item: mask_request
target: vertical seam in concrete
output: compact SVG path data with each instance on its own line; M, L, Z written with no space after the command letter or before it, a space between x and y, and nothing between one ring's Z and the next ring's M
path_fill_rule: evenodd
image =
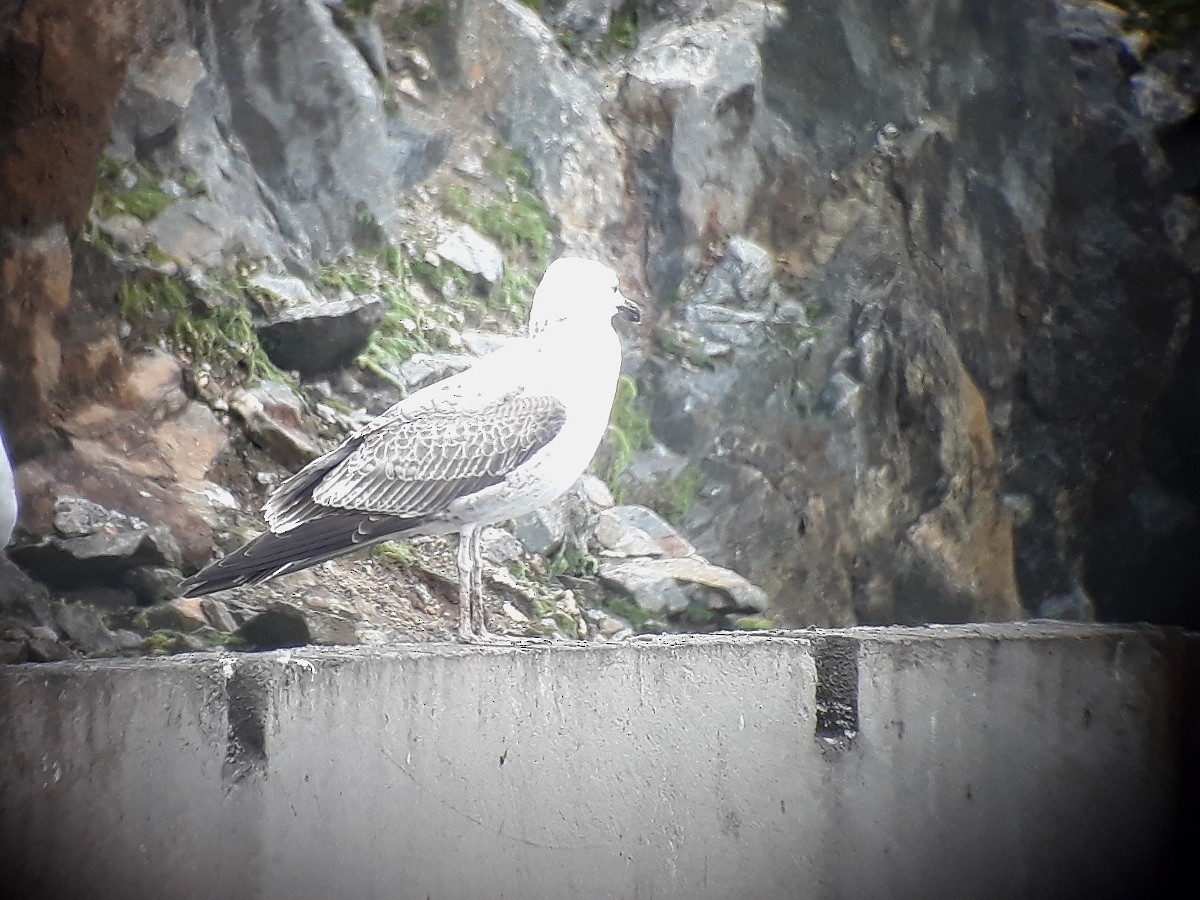
M266 720L268 704L268 693L262 673L231 665L225 684L228 727L225 760L222 772L223 781L228 785L240 783L253 776L265 774L267 762L266 735Z
M819 742L847 750L859 730L858 691L859 672L858 663L858 640L839 636L818 637L813 645L816 674L815 696L816 716L815 737Z

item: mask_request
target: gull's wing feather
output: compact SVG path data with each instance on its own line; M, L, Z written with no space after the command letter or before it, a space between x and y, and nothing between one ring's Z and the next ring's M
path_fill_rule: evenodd
M279 575L301 570L397 535L402 535L419 523L384 515L375 515L354 511L326 510L324 514L299 523L286 533L266 532L182 582L183 595L195 597L244 585L256 584Z
M433 407L450 406L466 411L478 410L502 398L505 382L504 373L518 370L537 354L529 339L518 339L482 358L466 370L422 389L400 401L350 436L345 442L307 465L288 479L271 494L262 511L267 524L272 531L283 532L325 511L324 507L313 501L313 493L325 478L366 444L373 444L392 427L415 418L423 411Z
M442 512L450 502L498 483L558 435L566 419L565 407L554 397L513 394L472 409L431 406L407 410L397 407L285 482L270 499L264 511L271 531L284 532L331 509L352 510L416 519Z
M497 483L556 437L566 419L564 406L552 396L507 396L476 410L428 408L391 422L365 436L361 444L313 488L313 500L324 506L384 513L407 518L425 516L441 511L452 501Z

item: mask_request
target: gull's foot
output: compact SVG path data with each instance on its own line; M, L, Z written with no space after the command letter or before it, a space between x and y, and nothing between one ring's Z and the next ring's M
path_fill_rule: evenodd
M457 637L459 642L472 645L491 646L541 645L552 643L547 639L537 636L500 634L489 632L487 625L487 617L482 597L464 590L460 603Z

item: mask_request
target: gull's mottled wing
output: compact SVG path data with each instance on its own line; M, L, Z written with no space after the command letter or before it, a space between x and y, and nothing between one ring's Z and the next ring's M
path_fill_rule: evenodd
M364 436L363 443L315 487L312 499L324 506L381 513L408 518L428 515L444 510L450 502L497 483L551 441L561 431L566 414L562 403L551 396L509 396L474 410L428 408L388 423Z
M353 510L414 519L442 512L450 502L498 483L558 435L567 417L564 406L554 397L513 395L471 410L428 407L382 419L300 473L282 487L266 509L271 530L284 531L328 509Z

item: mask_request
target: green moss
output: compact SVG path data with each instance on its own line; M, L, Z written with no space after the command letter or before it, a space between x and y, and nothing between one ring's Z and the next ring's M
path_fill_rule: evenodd
M144 653L157 656L193 651L197 649L196 643L186 635L177 631L163 629L154 631L144 638L139 649Z
M150 242L145 247L142 253L143 256L151 265L160 266L174 261L172 257L162 250L157 244Z
M481 211L479 219L479 230L495 238L502 248L510 252L524 250L539 264L545 262L549 252L552 221L541 201L531 193L522 192L509 203L485 207Z
M206 193L206 187L201 176L196 171L187 171L182 180L183 185L190 195L197 195Z
M798 324L778 325L773 331L773 335L777 343L790 352L797 351L808 341L822 337L824 333L823 329L815 326Z
M570 639L579 639L581 636L579 630L579 622L575 617L561 610L556 610L551 616L559 633Z
M369 272L341 265L331 265L323 268L318 274L317 279L320 284L338 290L344 290L357 296L371 292L379 282Z
M527 634L547 636L561 636L573 639L580 638L579 624L576 618L559 607L551 597L533 597L528 599L530 613L533 620L526 628Z
M200 640L209 645L215 647L222 647L230 649L248 649L250 646L248 642L238 634L217 632L217 633L199 635Z
M604 464L601 473L601 477L617 497L618 492L617 482L632 464L635 451L652 445L652 433L649 419L638 403L639 392L637 382L629 375L620 375L605 440Z
M119 214L131 215L145 222L154 218L174 202L173 198L162 189L159 182L147 169L137 164L124 164L110 157L104 156L99 163L97 184L93 199L92 214L99 219L107 219ZM120 185L127 171L133 174L135 180L132 187L125 188Z
M154 631L143 639L139 649L144 653L156 656L195 651L204 647L236 649L245 649L250 645L239 635L204 630L189 634L167 629L161 629Z
M593 557L574 548L564 545L558 552L549 559L549 572L551 577L566 575L583 578L588 577L595 577L599 568L597 560Z
M373 294L382 298L387 306L385 317L357 361L359 366L403 388L396 378L395 369L415 353L447 348L447 330L461 325L460 317L480 317L485 301L475 295L474 280L459 268L448 263L435 267L426 262L421 255L409 256L396 248L386 247L379 252L374 264L348 262L325 268L318 277L323 285L356 295ZM441 304L424 305L413 292L413 279L422 282L435 291L440 291L448 279L458 287L457 296Z
M407 273L435 291L441 292L449 282L460 295L473 295L476 289L475 278L455 264L443 259L438 266L430 262L421 255L406 258L405 267ZM472 306L482 306L473 302Z
M428 27L440 23L445 17L445 8L443 3L439 2L432 2L423 5L413 12L413 19L416 24L421 27Z
M609 29L601 44L601 52L606 53L628 52L632 50L638 45L639 15L636 2L631 2L624 5L614 13L610 20Z
M439 290L447 300L463 310L479 315L483 308L483 300L477 291L479 287L476 278L456 264L442 259L440 266L436 267L436 276L431 285Z
M683 622L688 625L695 628L705 628L711 626L714 622L717 616L713 611L704 606L691 605L684 609L680 617Z
M485 168L493 175L507 182L511 181L516 185L523 188L529 188L532 184L532 171L523 154L510 148L496 147L484 160Z
M375 248L376 253L386 242L386 237L373 212L366 204L361 202L357 203L354 218L353 241L356 246L368 249Z
M410 569L417 565L419 560L418 556L409 543L398 541L385 541L376 545L373 549L374 554L377 558L406 570Z
M395 278L401 277L404 273L403 256L400 249L389 243L385 243L379 250L377 257L385 272Z
M748 616L742 616L731 619L730 624L732 628L739 630L753 631L754 630L770 630L778 627L776 623L769 619L764 617Z
M189 294L186 284L176 277L155 278L148 277L141 279L126 279L119 288L120 312L133 325L150 325L161 321L164 325L179 317L190 314Z
M324 268L318 275L318 282L324 287L358 296L370 294L383 298L387 306L386 315L357 361L360 367L403 388L397 377L397 367L416 353L452 349L451 337L465 325L483 326L489 312L508 319L515 328L524 324L536 285L520 261L529 255L517 253L505 266L501 280L488 291L484 282L447 260L433 266L419 246L402 250L384 241L369 252ZM473 202L470 193L460 185L448 189L445 203L470 213L473 222L489 227L492 211ZM519 157L498 157L497 171L512 179L520 179ZM423 296L435 298L440 294L440 302L423 302Z
M640 632L644 629L646 624L653 616L630 599L618 596L608 596L601 605L604 610L613 615L618 616L627 620L635 632Z
M495 195L485 200L476 199L465 186L453 185L446 189L444 206L447 213L493 239L508 254L524 253L534 266L541 267L546 261L550 250L553 221L538 197L521 186L509 196ZM511 163L497 163L511 168Z
M526 322L528 315L536 285L534 281L528 274L506 265L500 282L488 297L488 306L493 309L507 313L517 322Z
M268 359L259 342L243 297L225 297L220 304L208 306L193 301L191 289L180 277L157 276L129 278L118 289L121 315L147 337L162 337L172 350L195 364L211 363L231 374L238 370L250 381L265 379L288 380L286 376Z
M359 366L389 381L395 382L394 369L417 352L427 352L433 349L424 332L421 311L412 296L398 286L382 292L388 308L383 321L373 334L367 346L357 359Z
M660 510L667 520L675 525L679 525L697 500L703 477L697 468L689 466L673 478L666 480L663 484L663 508Z
M659 330L654 333L652 340L658 352L666 356L685 361L698 368L714 368L713 358L699 346L696 339L689 335L681 335L675 332L667 330Z

